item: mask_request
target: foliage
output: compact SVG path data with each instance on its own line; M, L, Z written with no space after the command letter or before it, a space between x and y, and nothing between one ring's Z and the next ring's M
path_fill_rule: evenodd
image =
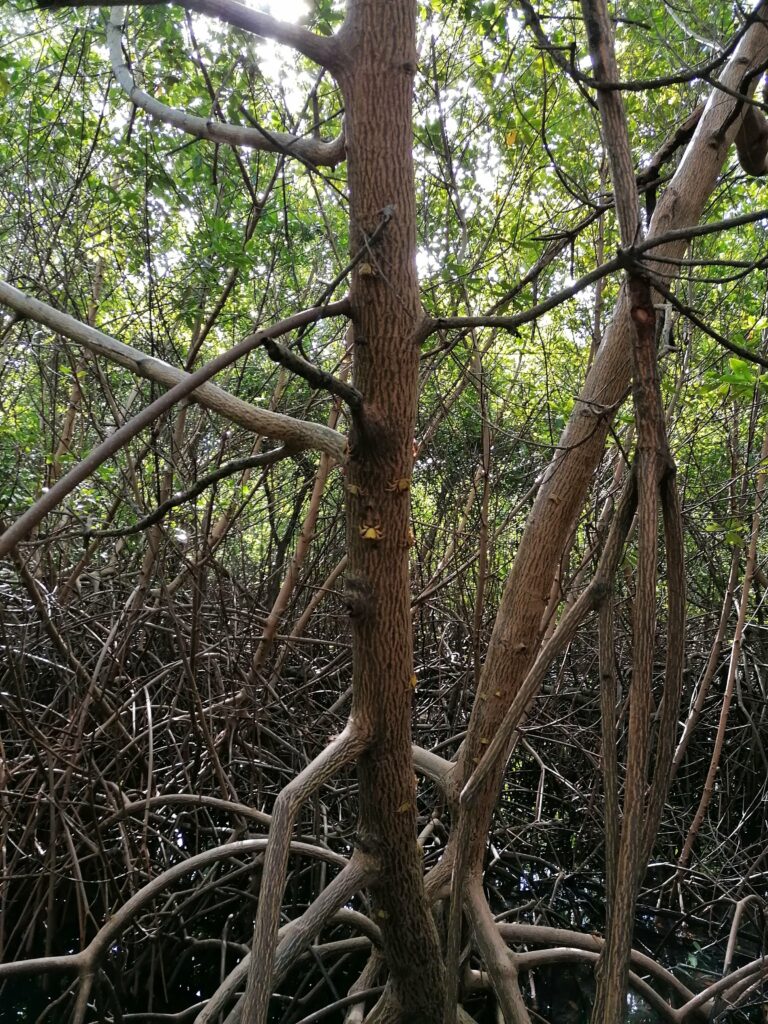
M144 532L99 536L98 530L128 530L170 496L227 462L274 447L198 405L187 405L163 418L110 459L49 516L0 572L3 743L0 777L6 881L3 959L65 952L91 937L98 925L153 874L252 827L243 814L173 804L172 795L195 793L268 811L278 790L340 730L349 707L350 652L342 584L328 575L344 556L344 472L331 469L306 557L279 613L279 635L254 672L260 637L296 554L320 461L313 453L227 476ZM35 12L14 0L0 7L0 277L154 357L193 370L252 332L321 300L349 262L345 169L310 168L285 155L197 141L133 108L113 79L104 40L105 10ZM598 118L584 91L536 41L519 10L495 2L432 0L421 5L414 133L420 283L425 311L434 316L524 312L606 261L619 245ZM512 332L483 327L439 331L424 344L412 498L415 659L414 742L451 757L463 736L492 623L536 487L554 452L604 330L621 278L613 275ZM499 913L586 931L601 930L604 865L597 651L594 629L587 625L552 668L508 769L486 882ZM691 621L684 702L690 701L709 656L734 555L746 548L766 420L764 367L727 351L683 313L672 309L675 344L661 360L669 432L681 479ZM765 846L764 546L761 542L726 759L687 890L680 890L673 868L701 791L720 708L728 646L666 808L655 854L658 872L647 880L646 902L700 928L705 906L751 892ZM216 120L330 138L342 124L341 97L328 76L286 49L170 5L131 9L126 39L136 80L161 102ZM0 521L6 526L115 428L155 398L159 389L35 323L0 318ZM114 1004L138 1012L181 1009L217 988L219 958L238 955L249 941L255 899L251 864L234 861L148 908L111 951L90 1019L114 1019ZM765 357L765 232L761 223L694 239L675 295L712 332ZM739 26L737 9L691 1L681 9L640 1L623 5L615 26L618 60L627 79L657 79L704 62ZM276 365L259 349L217 376L217 384L247 401L318 423L350 424L340 402ZM565 562L555 603L577 596L596 561L617 476L635 441L629 405L620 412ZM638 169L708 90L696 79L625 94ZM355 780L336 781L302 812L300 834L347 854L354 839ZM291 340L313 363L340 377L349 361L343 328L323 320ZM758 208L761 187L732 164L721 177L706 212L712 222ZM538 12L559 52L588 71L583 27L572 6L554 4ZM616 664L622 691L631 678L632 545L616 593ZM336 991L325 969L285 981L284 1021L297 1021ZM427 867L441 856L442 799L431 784L419 783L418 810ZM286 903L295 917L324 883L328 867L306 859L290 880ZM333 35L343 15L339 4L317 0L307 22L319 35ZM29 1000L30 1021L64 991L53 987ZM729 916L718 911L709 921L712 941L725 935ZM10 986L4 1006L26 1007L24 992ZM188 958L194 982L170 969ZM350 937L343 920L325 939ZM486 536L480 496L489 489ZM478 569L481 537L489 559Z

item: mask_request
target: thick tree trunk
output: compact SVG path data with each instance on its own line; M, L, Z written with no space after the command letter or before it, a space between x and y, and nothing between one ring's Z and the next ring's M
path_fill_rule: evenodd
M416 0L351 0L339 43L347 59L337 75L344 97L350 207L350 244L353 255L366 249L352 276L351 293L354 328L353 383L363 397L363 410L352 426L346 472L348 495L348 553L347 586L354 650L352 719L361 718L373 741L359 762L360 810L359 843L379 862L379 881L374 887L375 917L382 930L392 990L403 1019L439 1022L442 1018L443 972L437 934L424 893L422 855L416 841L415 784L411 755L411 705L414 686L409 577L410 524L409 499L418 393L419 350L415 336L422 317L415 263L416 230L412 150L412 95L416 61Z

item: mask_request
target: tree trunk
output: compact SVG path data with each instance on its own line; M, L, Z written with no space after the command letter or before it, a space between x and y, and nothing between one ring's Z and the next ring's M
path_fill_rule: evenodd
M351 296L354 331L353 383L363 397L363 408L352 425L346 469L348 554L347 589L353 637L353 720L360 716L373 740L359 763L359 844L379 861L380 875L373 889L376 919L382 930L392 991L403 1019L438 1022L442 1019L443 973L437 934L424 893L422 855L416 840L415 780L411 756L411 704L414 684L409 575L410 526L409 499L418 393L419 348L415 336L422 317L415 263L416 228L412 149L412 94L416 63L416 0L352 0L338 44L346 59L337 76L344 96L350 211L350 244L352 255L365 251L352 276Z
M629 389L631 368L631 317L626 284L618 295L614 315L559 445L538 492L506 584L489 647L467 738L462 748L454 777L457 792L465 784L519 689L538 651L542 622L552 581L601 457L610 423ZM697 224L739 127L740 118L732 116L739 101L721 90L714 90L678 170L659 201L649 229L649 237ZM768 30L759 22L747 31L721 78L725 87L735 91L750 86L749 73L768 58ZM480 864L504 769L503 760L487 779L479 796L470 840L469 871ZM680 258L688 243L681 239L659 246L658 255Z

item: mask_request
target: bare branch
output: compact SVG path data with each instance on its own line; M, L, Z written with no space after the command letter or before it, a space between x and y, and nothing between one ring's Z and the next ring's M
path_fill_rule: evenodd
M281 21L271 16L248 7L236 0L185 0L178 5L185 9L216 18L232 26L291 47L317 63L330 69L334 69L338 58L335 38L319 36L297 25ZM110 7L123 7L122 0L39 0L37 6L42 9L53 9L78 8L99 6ZM148 6L164 4L167 0L133 0L137 5Z
M511 752L509 745L548 669L557 655L575 634L577 628L589 613L598 607L609 593L611 580L617 566L636 506L636 480L633 473L627 480L613 519L610 530L593 579L579 597L566 611L553 634L544 645L522 684L517 695L506 712L493 738L486 747L485 753L465 785L461 795L461 803L465 808L473 802L484 780L493 769L494 764L503 756L508 757Z
M735 355L744 360L768 369L768 358L757 352L753 352L734 342L710 326L688 305L680 301L667 286L656 275L652 275L652 283L654 288L682 315L701 331L718 344Z
M267 132L247 126L229 124L198 116L177 108L167 106L137 86L122 51L122 31L125 15L125 7L114 7L106 30L112 69L116 79L133 104L158 120L181 129L191 135L217 143L291 155L312 166L335 166L344 158L345 150L342 135L329 143L311 136L303 137L281 132Z
M224 355L225 362L210 362L211 371L199 379L206 382L190 390L189 396L197 403L253 432L303 448L313 448L325 452L338 461L343 460L346 442L342 434L323 425L303 421L271 411L261 409L232 395L208 381L209 377L264 342L264 338L286 333L296 327L332 316L349 314L347 299L326 306L314 308L295 315L267 330L251 335ZM41 324L140 376L169 388L191 379L190 374L122 342L24 293L0 280L0 301L24 317Z
M544 31L542 22L529 0L521 0L520 5L523 11L526 23L531 29L541 49L549 54L560 69L570 76L574 82L581 86L603 91L639 92L658 89L671 85L700 80L709 81L713 73L724 65L752 24L760 20L763 15L764 3L758 3L753 11L746 16L742 24L727 44L715 57L692 68L666 75L648 79L602 81L587 75L578 68L575 59L575 42L568 46L555 46ZM569 51L569 57L564 56Z
M85 531L85 537L124 537L144 531L159 522L174 508L197 497L209 487L225 478L248 469L268 466L291 456L297 450L287 445L276 449L256 455L232 460L218 467L213 471L197 479L193 485L185 491L174 494L151 512L134 524L123 528Z

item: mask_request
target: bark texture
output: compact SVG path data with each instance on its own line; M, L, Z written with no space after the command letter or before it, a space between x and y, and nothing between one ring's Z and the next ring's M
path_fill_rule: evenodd
M415 263L415 198L412 157L412 94L416 63L416 4L411 0L352 0L339 40L340 51L349 57L337 75L344 95L350 208L350 248L353 253L368 245L368 258L357 264L351 280L351 298L354 333L353 384L363 397L363 408L354 418L346 470L348 493L348 550L347 589L353 636L353 719L361 719L372 741L359 761L360 809L359 843L379 863L379 877L373 888L376 921L381 927L393 996L403 1020L438 1021L442 1018L443 971L437 934L424 893L422 855L416 840L415 779L412 766L410 717L414 684L409 576L410 526L410 485L418 394L419 349L416 336L422 317Z

